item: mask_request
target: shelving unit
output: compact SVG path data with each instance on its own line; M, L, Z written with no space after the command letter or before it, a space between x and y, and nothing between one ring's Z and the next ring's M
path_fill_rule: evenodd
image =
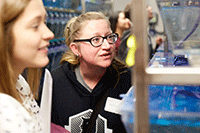
M82 9L82 13L88 12L91 11L99 11L105 14L105 15L110 14L113 10L113 5L112 7L113 3L113 0L94 0L96 1L92 0L81 0Z
M81 14L81 12L82 11L78 10L79 2L76 4L72 4L77 1L76 0L70 1L72 0L43 0L47 13L46 22L47 26L54 34L54 39L50 40L49 50L48 55L49 59L49 63L46 67L51 71L58 67L60 65L59 61L60 62L62 55L68 49L66 45L65 44L65 39L63 33L64 33L64 29L67 23L72 17L77 16ZM70 6L73 5L72 7Z
M151 84L173 84L171 83L177 84L192 85L190 84L200 85L200 68L188 67L155 68L151 68L147 67L148 61L148 48L146 31L147 27L146 3L146 0L133 0L132 5L134 11L132 11L133 16L134 16L132 20L133 20L134 25L133 27L133 31L136 37L136 41L138 46L135 56L135 65L133 69L134 73L133 81L135 89L136 103L135 116L134 129L134 133L148 133L149 131L149 118L148 97L148 85Z

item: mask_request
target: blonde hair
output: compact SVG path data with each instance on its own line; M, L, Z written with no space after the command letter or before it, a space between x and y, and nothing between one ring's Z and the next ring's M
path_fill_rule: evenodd
M0 57L1 55L0 62L1 62L0 69L0 93L4 93L9 95L13 97L21 103L22 103L22 101L19 95L15 86L14 72L11 65L11 59L13 44L14 43L13 32L12 33L14 23L15 23L18 18L23 12L30 1L31 0L1 0L0 7L0 33L1 37L0 44ZM28 69L27 70L27 76L28 82L31 88L33 93L36 94L39 86L40 76L40 70L36 68L30 68Z
M62 64L67 61L73 65L78 65L80 63L78 58L77 57L71 50L69 46L74 40L75 38L79 36L81 29L85 24L88 21L94 20L98 20L102 19L106 21L110 27L110 23L106 16L103 13L99 12L88 12L84 14L81 14L80 16L72 18L67 24L65 28L64 34L65 36L66 43L69 49L68 50L63 56L61 60L61 64Z

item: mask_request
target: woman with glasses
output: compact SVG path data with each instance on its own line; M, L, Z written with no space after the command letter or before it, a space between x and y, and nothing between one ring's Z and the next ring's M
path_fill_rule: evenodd
M109 132L116 133L121 132L125 133L126 132L119 113L117 109L120 105L120 94L125 94L131 86L131 72L126 66L115 58L115 43L118 37L118 34L112 32L109 21L102 13L94 12L89 12L76 17L72 18L68 23L65 29L65 35L66 43L69 49L63 56L61 60L61 66L56 69L52 72L53 82L52 114L52 123L63 126L64 127L73 133L87 132L88 133L92 132L105 133Z

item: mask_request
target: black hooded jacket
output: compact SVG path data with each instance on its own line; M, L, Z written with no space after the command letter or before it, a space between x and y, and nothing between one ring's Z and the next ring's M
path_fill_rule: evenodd
M63 127L70 126L66 128L73 133L80 133L85 122L89 119L94 108L100 101L105 93L109 90L108 97L116 99L121 99L119 95L124 94L128 91L131 86L131 71L127 68L120 69L118 70L113 67L109 67L104 75L95 87L91 93L76 79L74 68L70 63L66 62L63 65L56 69L52 72L53 82L53 88L52 109L52 113L51 118L52 122ZM107 131L111 131L114 133L118 133L119 131L124 133L126 132L123 124L121 120L121 115L109 112L104 110L105 105L107 98L103 102L103 107L102 107L96 120L95 129L96 133L103 133Z

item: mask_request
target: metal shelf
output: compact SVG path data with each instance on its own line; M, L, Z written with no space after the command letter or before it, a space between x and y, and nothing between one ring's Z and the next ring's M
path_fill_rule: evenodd
M176 67L172 68L146 68L146 72L148 75L149 80L149 84L172 84L189 85L199 85L200 83L200 68L181 67L180 67Z
M134 129L134 133L148 133L149 131L149 118L148 97L148 90L147 86L150 84L183 84L181 85L194 84L199 85L200 83L200 68L183 67L165 68L151 68L147 67L148 61L148 57L147 30L147 25L148 19L147 21L146 6L146 0L132 0L132 9L133 23L133 32L136 38L137 48L135 55L135 64L133 70L134 71L133 80L135 91L136 101L135 112Z

